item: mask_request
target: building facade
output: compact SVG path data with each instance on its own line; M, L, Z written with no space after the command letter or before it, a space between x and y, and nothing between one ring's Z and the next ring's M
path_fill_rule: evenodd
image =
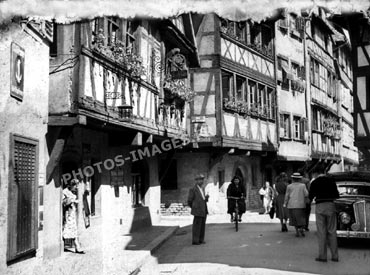
M62 180L61 184L74 178L80 178L91 188L88 198L91 214L91 227L83 232L82 239L87 241L93 239L96 244L108 243L123 235L158 221L160 217L161 176L166 168L159 163L159 156L180 147L188 137L186 125L189 109L188 103L191 98L189 67L196 67L198 63L190 15L183 15L172 19L160 20L127 20L115 17L106 17L64 25L57 25L55 31L55 42L51 48L50 94L49 101L49 142L52 146L51 163L49 170L51 176Z
M356 13L345 16L333 16L333 21L341 26L348 27L351 44L351 58L353 66L353 115L354 127L355 145L358 149L359 153L359 170L370 170L370 129L369 125L370 121L370 104L369 79L370 57L369 59L370 48L369 44L370 38L370 28L368 18L368 14L359 13Z
M284 17L277 21L276 27L276 54L277 92L279 116L278 128L279 132L279 144L277 152L277 158L275 167L279 171L284 171L290 174L305 166L306 162L311 159L309 133L309 110L306 77L305 33L305 19L299 15L295 14L284 14Z
M249 208L259 208L261 203L258 191L265 181L271 181L273 177L272 157L276 154L277 143L276 112L275 64L274 57L274 21L268 21L260 23L254 23L250 21L236 22L225 20L214 14L193 15L194 30L198 48L200 63L200 68L192 69L192 85L195 95L190 111L190 123L191 143L190 147L176 154L178 177L178 185L171 190L163 192L162 202L165 206L164 212L175 212L174 208L179 208L186 200L189 188L194 184L194 176L198 173L203 173L207 175L207 183L206 192L210 194L209 209L211 213L226 213L226 190L233 176L238 174L246 188L247 204Z
M172 175L174 186L162 191L162 214L188 214L185 204L189 187L193 184L194 174L201 172L208 175L206 191L210 194L209 208L211 212L226 213L226 189L233 175L239 175L246 187L247 207L251 209L262 207L257 191L267 181L274 183L275 176L283 170L289 174L298 171L310 179L321 173L332 171L355 170L358 162L357 149L354 144L354 128L352 112L352 75L349 40L346 36L346 30L328 20L328 16L323 9L319 8L297 14L280 11L277 17L260 23L254 23L250 21L238 22L223 19L213 14L193 16L194 28L199 52L200 68L192 69L192 85L195 95L190 111L190 123L191 145L175 155L176 163L171 170L177 173Z
M45 21L25 20L17 18L8 24L0 25L0 105L0 150L2 159L0 173L0 273L5 274L8 266L23 266L19 261L26 258L32 258L27 265L37 264L42 257L48 257L51 248L59 248L53 231L58 220L45 218L53 215L54 199L61 195L54 189L54 182L46 181L46 168L49 158L47 152L48 148L46 140L48 117L49 67L49 45L52 40L52 26Z

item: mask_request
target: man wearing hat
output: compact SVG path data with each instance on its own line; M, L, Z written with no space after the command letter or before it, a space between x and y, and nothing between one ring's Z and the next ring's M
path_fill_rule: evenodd
M203 244L206 242L204 241L205 231L206 217L208 213L207 207L208 195L206 196L203 188L204 180L205 176L202 174L198 174L195 178L195 186L189 190L188 200L188 204L191 208L191 213L194 217L193 221L192 234L192 244L195 245Z

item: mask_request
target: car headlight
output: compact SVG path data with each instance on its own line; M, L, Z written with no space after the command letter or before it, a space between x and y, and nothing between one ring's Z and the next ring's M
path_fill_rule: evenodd
M354 231L359 231L360 229L360 224L356 223L354 223L351 225L351 229Z
M340 222L343 224L349 224L351 220L351 216L348 213L344 212L340 212L339 215Z

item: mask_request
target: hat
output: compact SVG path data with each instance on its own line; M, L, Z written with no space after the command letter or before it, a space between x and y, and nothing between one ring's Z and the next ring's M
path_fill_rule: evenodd
M302 178L302 175L300 173L296 172L297 173L293 173L291 176L291 178L295 178L300 179Z
M195 179L203 179L206 177L201 173L197 175L196 175Z

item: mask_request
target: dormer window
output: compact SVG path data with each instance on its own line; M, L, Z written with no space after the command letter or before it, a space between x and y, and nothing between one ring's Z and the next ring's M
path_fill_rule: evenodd
M116 43L119 38L119 23L118 18L110 17L107 19L108 27L108 37L107 35L108 41L108 45L112 45L116 44Z

